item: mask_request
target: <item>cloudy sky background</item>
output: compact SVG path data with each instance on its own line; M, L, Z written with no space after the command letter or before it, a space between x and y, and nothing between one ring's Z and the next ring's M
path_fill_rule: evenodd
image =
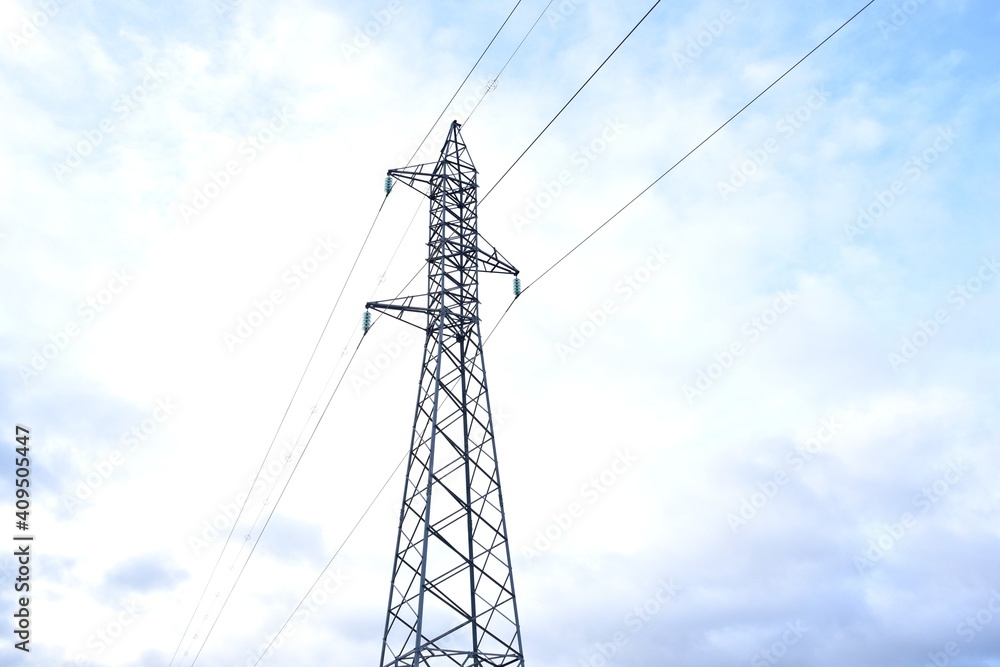
M486 349L526 661L558 667L620 665L1000 666L1000 491L997 486L998 323L997 126L1000 9L986 0L879 1L515 303ZM407 450L420 358L419 331L381 320L357 348L364 301L394 296L419 268L425 251L426 205L402 186L391 194L269 456L269 445L379 205L385 170L403 165L511 8L452 2L118 3L0 1L0 146L1 421L8 444L18 422L32 428L33 640L29 659L4 630L2 664L145 667L173 665L250 665L307 591ZM531 281L862 6L837 2L679 1L661 4L480 208L480 231ZM485 193L650 5L649 2L554 4L463 129ZM329 569L331 575L263 664L369 665L378 659L402 479L397 473ZM194 659L218 606L186 628L232 525L228 516L262 463L275 472L236 533L255 536L295 461L302 461L249 562L246 549L228 549L206 595L227 594L231 568L247 567L196 663ZM524 1L427 143L431 161L452 118L463 120L547 3ZM509 278L484 275L482 317L488 332L511 300ZM2 608L13 613L12 560L0 570ZM323 410L355 347L358 351L328 411ZM415 210L418 214L381 283L379 279ZM12 484L1 499L13 533ZM232 337L248 318L259 324L235 344Z

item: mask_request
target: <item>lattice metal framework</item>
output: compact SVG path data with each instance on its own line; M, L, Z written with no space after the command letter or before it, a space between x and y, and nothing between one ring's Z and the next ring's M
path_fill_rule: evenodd
M424 329L426 336L380 662L383 667L518 666L524 664L478 315L478 280L480 272L517 274L517 270L477 233L477 175L457 122L453 122L437 163L390 170L388 175L430 197L427 294L371 303L366 306Z

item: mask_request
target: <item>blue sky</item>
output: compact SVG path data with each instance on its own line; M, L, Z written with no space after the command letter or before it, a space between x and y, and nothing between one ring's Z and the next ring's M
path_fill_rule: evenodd
M957 0L878 1L515 303L486 349L525 651L529 664L578 665L1000 666L997 456L998 191L996 185L999 10L992 3ZM277 7L237 0L161 5L2 1L0 7L0 271L5 288L0 321L0 412L8 443L18 422L32 427L35 548L32 658L3 645L3 664L138 667L168 664L181 641L184 667L201 644L184 631L217 559L241 568L247 550L221 547L262 459L269 474L247 502L252 516L294 475L196 665L241 665L281 627L393 470L409 441L421 341L401 323L381 321L365 338L328 410L323 410L357 343L364 301L392 297L421 266L427 211L416 194L399 187L390 196L269 456L264 455L380 202L385 170L403 165L511 7L436 2L284 3ZM531 281L853 14L863 3L722 0L662 3L480 207L480 231ZM479 171L482 196L648 8L648 3L555 2L489 94L482 94L546 3L524 0L424 148L435 156L450 121L482 102L462 131ZM266 664L362 664L377 660L402 479L394 475ZM483 329L491 329L512 298L507 277L483 276ZM10 557L0 563L0 600L13 608ZM225 575L208 584L209 592L228 591Z

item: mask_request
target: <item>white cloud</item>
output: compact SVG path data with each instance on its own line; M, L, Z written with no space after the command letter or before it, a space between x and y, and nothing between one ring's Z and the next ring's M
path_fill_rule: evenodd
M993 411L996 404L996 284L985 279L959 309L948 296L1000 248L994 222L997 88L987 10L981 3L925 3L886 33L892 7L875 5L517 301L488 345L487 357L512 549L527 660L563 665L596 664L613 645L616 664L719 665L760 660L767 649L787 664L923 664L955 642L949 665L993 664L1000 654L994 632L960 630L964 618L989 608L997 540ZM385 169L401 166L509 9L399 2L360 7L298 2L277 7L230 1L221 16L212 4L107 9L69 1L16 51L7 36L43 4L2 4L0 186L4 423L32 426L33 514L39 541L33 623L41 661L119 667L169 662L301 373L378 207ZM849 15L838 3L761 5L738 0L660 6L482 205L479 228L519 269L526 285L732 114ZM362 391L341 387L199 661L242 664L272 637L394 468L409 441L421 335L413 338ZM649 5L562 4L576 8L555 24L543 19L463 132L479 172L481 197ZM397 474L335 563L345 579L324 602L313 601L273 659L309 665L374 660L380 648L401 481ZM303 445L354 347L365 300L393 296L425 257L426 208L421 209L382 285L377 280L420 199L399 185L389 198L278 440ZM537 1L519 11L455 103L470 109L544 4ZM489 331L512 297L508 277L482 276L483 331ZM365 338L351 371L365 368L407 326L386 318ZM949 320L896 370L886 358L942 307ZM644 266L652 247L669 251L670 259L626 299L615 285ZM225 338L278 290L282 298L243 342L231 350ZM524 227L514 223L526 210L564 170L572 179ZM677 583L678 592L636 627L630 612L655 598L663 579ZM615 307L564 360L558 352L610 297ZM315 253L319 238L337 247L298 283L284 277ZM958 137L916 170L909 167L949 127ZM61 180L53 166L89 140L92 150ZM591 159L577 159L609 126L624 128ZM874 201L884 207L859 234L844 233ZM694 402L682 390L701 374L716 375ZM599 483L624 450L636 461ZM769 313L782 291L795 296L787 312ZM165 399L179 406L167 419L155 418ZM135 276L113 291L115 271ZM432 160L442 140L438 131L425 154ZM877 197L901 181L890 205ZM786 640L790 623L809 628ZM36 377L20 378L37 356ZM746 524L731 528L745 502Z

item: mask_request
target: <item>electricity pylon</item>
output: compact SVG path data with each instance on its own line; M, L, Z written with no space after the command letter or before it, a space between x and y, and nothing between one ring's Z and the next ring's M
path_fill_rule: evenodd
M395 553L380 665L387 667L457 666L484 667L518 666L524 664L478 314L478 280L480 272L518 274L517 270L477 233L477 174L456 121L452 125L437 162L391 170L387 174L430 198L429 252L426 294L365 304L369 307L426 330L426 338Z

